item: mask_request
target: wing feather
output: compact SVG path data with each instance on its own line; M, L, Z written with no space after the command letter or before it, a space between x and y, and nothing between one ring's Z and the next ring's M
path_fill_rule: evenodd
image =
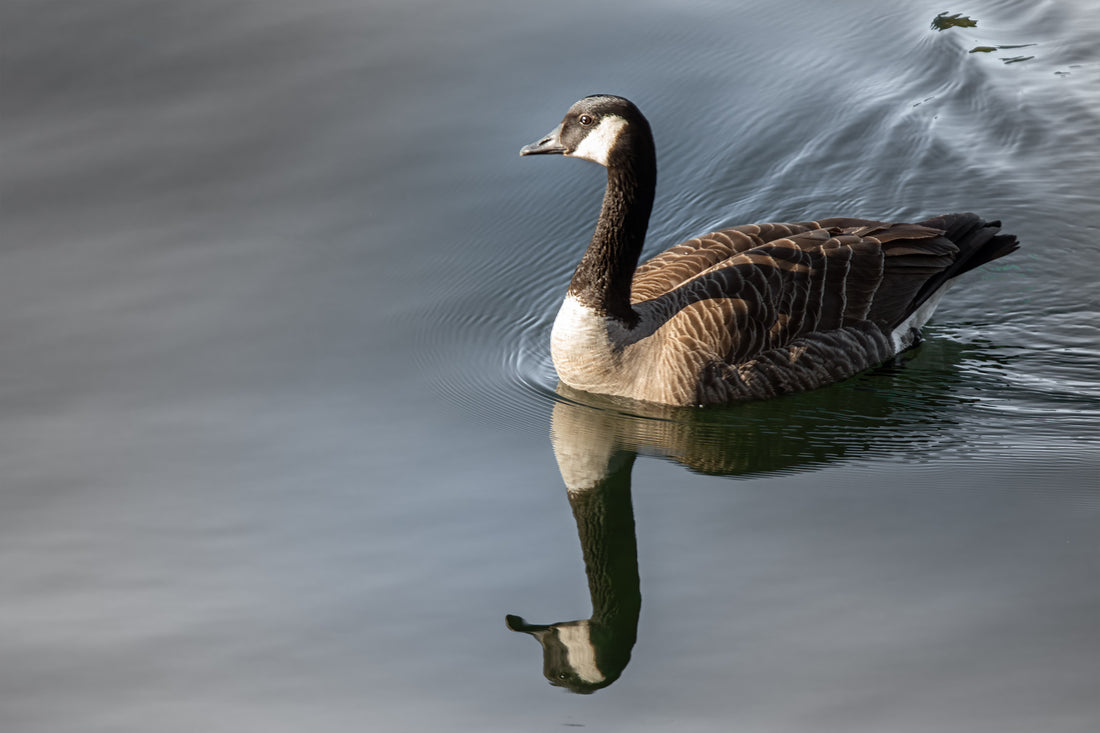
M653 342L661 345L661 363L696 374L696 378L675 381L681 387L660 398L673 403L712 402L761 397L818 386L879 364L892 353L890 333L947 280L1016 248L1015 237L997 234L997 225L968 214L942 216L919 224L894 224L864 219L828 219L815 222L758 224L719 230L682 243L639 266L632 286L632 304L646 326L635 334L638 340L654 336Z

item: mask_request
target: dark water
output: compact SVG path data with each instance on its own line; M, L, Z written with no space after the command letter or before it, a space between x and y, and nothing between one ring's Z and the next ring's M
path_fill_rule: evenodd
M1100 16L1090 2L985 2L949 8L925 2L545 3L387 1L8 2L0 10L0 364L0 730L24 733L67 731L548 730L1088 732L1100 726L1100 459L1100 228ZM546 343L556 306L598 211L603 172L577 160L519 159L518 148L549 129L576 98L595 91L625 94L643 107L656 131L661 172L649 251L720 224L845 214L901 220L966 208L1003 221L1024 249L972 276L941 305L924 345L902 361L827 389L763 404L700 411L650 409L556 391ZM547 685L540 645L504 625L508 613L561 635L546 668L580 670L604 689L583 697ZM589 659L565 643L590 633Z

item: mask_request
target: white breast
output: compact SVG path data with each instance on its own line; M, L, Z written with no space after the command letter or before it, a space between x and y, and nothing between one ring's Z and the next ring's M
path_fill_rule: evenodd
M560 379L570 386L587 391L610 393L620 393L619 389L612 388L615 376L622 378L618 355L620 351L615 348L614 333L622 328L611 319L582 304L573 295L567 295L555 320L551 335L551 349L554 365Z

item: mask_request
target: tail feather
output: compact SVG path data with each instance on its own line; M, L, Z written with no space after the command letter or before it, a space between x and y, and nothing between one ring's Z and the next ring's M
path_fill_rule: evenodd
M973 212L938 216L924 221L921 225L944 230L942 237L953 243L958 249L954 262L930 279L918 290L911 309L916 310L949 280L1017 250L1019 246L1016 235L999 234L1001 224L999 220L985 222Z
M948 281L1017 249L1018 245L1015 235L999 234L1000 221L986 222L971 212L934 217L910 226L911 236L891 239L883 242L883 251L886 257L881 285L875 296L873 319L891 329L909 321Z

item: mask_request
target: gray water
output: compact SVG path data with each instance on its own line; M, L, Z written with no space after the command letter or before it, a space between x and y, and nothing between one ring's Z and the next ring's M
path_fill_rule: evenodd
M1100 202L1100 16L1090 2L981 1L951 8L928 2L440 2L397 0L6 1L0 15L0 730L13 733L195 731L663 731L1079 733L1100 727L1100 451ZM595 91L627 95L647 113L657 138L660 177L647 254L722 224L849 215L901 220L966 209L1003 221L1023 249L967 278L940 307L922 346L900 361L833 387L765 403L710 410L658 410L558 391L548 352L549 325L599 209L603 171L572 159L520 159L518 149L551 128L575 99ZM545 625L593 615L585 563L602 552L622 563L615 597L642 601L614 633L630 656L600 691L580 696L546 683L540 645L505 626L508 613ZM613 478L616 531L580 536L564 483L587 471Z

